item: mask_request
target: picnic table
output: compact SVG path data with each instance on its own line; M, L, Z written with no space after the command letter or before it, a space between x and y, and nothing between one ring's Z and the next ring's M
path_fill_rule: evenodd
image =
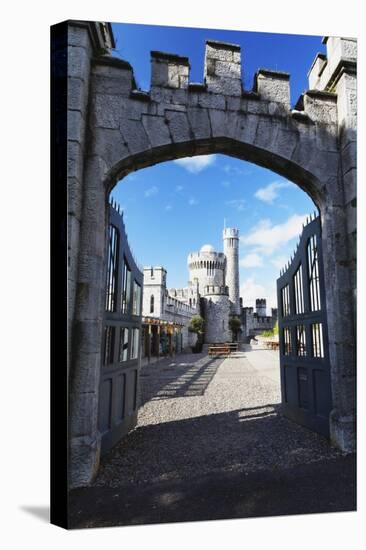
M234 352L238 350L238 344L239 343L236 342L232 343L219 343L210 345L208 351L208 355L230 355L230 353L234 351Z

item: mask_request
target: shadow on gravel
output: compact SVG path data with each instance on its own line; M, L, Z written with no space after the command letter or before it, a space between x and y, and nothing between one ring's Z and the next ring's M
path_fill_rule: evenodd
M210 358L201 356L199 360L195 358L188 361L166 361L162 364L153 365L143 368L140 376L141 382L141 405L151 400L162 400L183 397L187 397L202 396L215 375L219 366L223 363L223 358Z
M131 486L118 489L107 487L91 487L72 491L69 500L69 528L77 528L150 524L159 523L244 518L300 514L317 513L324 513L356 510L355 457L351 456L308 464L276 472L269 471L253 472L246 474L238 472L226 472L219 476L208 475L196 477L188 483L177 480L148 484L142 487Z
M110 485L116 487L131 483L138 485L157 481L177 478L188 481L196 476L216 472L219 477L226 471L236 471L249 472L263 469L276 471L316 460L341 456L340 452L331 446L325 438L294 423L279 414L280 408L279 404L266 404L262 406L249 407L223 413L213 414L181 420L141 426L133 431L102 459L95 485Z
M103 458L98 476L93 486L70 492L70 528L186 521L355 510L356 505L354 456L344 456L324 438L290 421L280 414L280 405L270 403L216 414L139 427L132 432L107 455Z

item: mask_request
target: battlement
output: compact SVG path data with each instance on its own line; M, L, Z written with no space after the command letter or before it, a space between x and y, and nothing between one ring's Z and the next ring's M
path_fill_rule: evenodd
M203 294L204 296L215 295L229 295L229 289L227 286L217 285L206 285L204 288Z
M238 239L239 237L239 229L233 228L224 228L223 233L223 239L229 238L233 238Z
M146 266L143 268L144 276L144 284L145 286L149 284L152 285L166 285L166 278L167 272L165 268L161 266Z
M357 43L353 38L328 37L325 41L328 55L317 54L308 74L310 89L302 95L295 108L291 111L290 98L290 77L288 73L267 68L259 68L255 74L252 90L245 90L242 81L241 52L240 45L211 40L206 40L203 81L199 83L190 82L190 63L188 57L166 52L151 51L151 84L149 92L137 89L131 65L127 62L106 54L94 57L93 69L100 77L107 76L112 78L107 87L101 78L96 79L94 91L102 93L117 93L130 99L132 103L128 110L130 121L135 119L134 112L142 109L143 121L148 135L153 124L152 115L166 116L165 125L169 126L174 140L175 124L179 125L180 132L184 112L189 108L215 109L215 120L210 120L213 134L219 133L223 123L219 111L238 111L250 114L263 114L281 116L289 116L300 123L317 122L331 124L337 124L337 110L335 90L336 84L341 75L345 71L355 72ZM196 114L198 127L203 124L204 111ZM328 95L320 95L315 92L328 92ZM187 128L187 140L191 131ZM163 125L160 134L164 135ZM141 107L134 106L135 101ZM141 104L147 104L145 109Z
M190 270L199 269L206 269L209 267L215 269L219 269L224 270L226 263L226 258L224 253L218 252L194 252L189 255L187 261Z
M322 42L326 44L327 55L317 54L308 73L309 87L312 89L327 91L331 92L334 91L335 86L344 69L354 71L356 70L357 46L357 40L354 38L338 37L325 37Z

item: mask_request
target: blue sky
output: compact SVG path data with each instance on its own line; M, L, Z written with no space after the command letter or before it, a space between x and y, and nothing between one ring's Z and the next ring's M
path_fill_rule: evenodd
M245 305L253 305L256 297L266 297L269 308L276 305L275 286L279 271L293 251L304 220L316 208L310 198L296 186L275 173L250 163L223 155L210 155L167 162L130 174L113 189L112 196L123 206L129 241L140 264L147 265L163 265L168 271L168 287L186 287L188 277L187 255L205 244L212 244L218 252L222 250L222 232L224 224L240 228L240 272L241 294ZM132 63L138 85L148 91L150 78L150 50L158 50L189 56L191 64L191 81L198 82L203 80L204 43L206 39L216 39L240 44L242 49L243 80L245 89L251 89L254 72L260 67L287 71L291 73L292 104L296 101L301 92L307 88L307 73L317 52L325 52L320 37L309 37L247 32L239 32L136 25L114 24L113 28L117 41L116 55Z

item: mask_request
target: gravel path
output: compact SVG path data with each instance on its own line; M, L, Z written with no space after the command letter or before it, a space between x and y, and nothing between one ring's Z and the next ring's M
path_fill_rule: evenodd
M262 470L277 471L321 460L336 458L343 455L339 451L331 447L324 438L286 419L279 414L280 390L276 368L276 352L264 351L254 357L257 350L249 350L227 359L213 358L206 355L182 355L142 369L141 376L141 396L143 405L140 409L137 427L103 459L99 473L94 485L116 487L129 483L142 484L171 480L187 480L207 474L238 472L247 473ZM271 372L271 360L274 366Z

